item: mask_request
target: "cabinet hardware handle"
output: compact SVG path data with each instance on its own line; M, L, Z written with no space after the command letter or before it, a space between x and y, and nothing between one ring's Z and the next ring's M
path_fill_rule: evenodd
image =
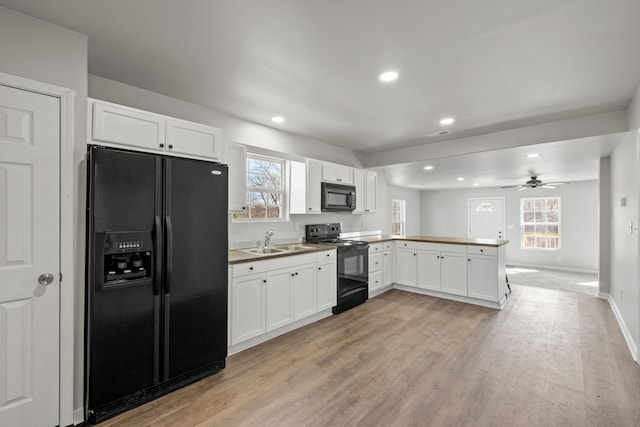
M263 279L263 283L266 283L268 281L265 279Z
M164 146L163 142L162 144L161 142L159 145L160 148L163 148Z
M330 257L330 254L326 254L327 257Z
M168 147L170 149L174 148L173 147L173 145L169 144Z
M292 278L294 276L296 275L293 273L291 273Z
M249 267L249 271L250 269L251 271L255 268L253 267Z
M244 206L243 205L242 210L246 210L246 207Z
M319 267L318 266L318 270L321 270L323 268Z

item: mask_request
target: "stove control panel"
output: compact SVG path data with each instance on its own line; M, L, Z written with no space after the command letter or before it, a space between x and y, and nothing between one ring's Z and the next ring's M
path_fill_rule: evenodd
M340 223L326 223L324 224L313 224L305 226L305 235L307 242L324 239L338 238L341 231Z

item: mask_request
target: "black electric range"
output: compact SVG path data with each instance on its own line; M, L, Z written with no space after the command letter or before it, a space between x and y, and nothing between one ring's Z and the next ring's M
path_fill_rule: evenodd
M368 299L368 243L340 238L341 228L339 223L330 223L326 224L318 224L306 225L305 230L306 241L312 243L335 246L337 250L337 304L332 313L336 314L363 303Z

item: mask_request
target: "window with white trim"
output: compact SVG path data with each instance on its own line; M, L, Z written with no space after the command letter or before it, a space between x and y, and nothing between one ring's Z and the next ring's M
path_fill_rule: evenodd
M556 250L560 248L560 230L561 208L560 197L550 197L546 198L521 198L521 228L522 236L521 247L524 249L537 249Z
M392 235L405 235L405 200L392 199Z
M234 220L243 221L275 221L287 219L286 210L286 160L249 153L247 153L246 196L247 211L233 215Z

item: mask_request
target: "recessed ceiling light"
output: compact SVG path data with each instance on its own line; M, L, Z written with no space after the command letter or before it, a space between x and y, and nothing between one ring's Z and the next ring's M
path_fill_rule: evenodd
M399 75L397 71L389 70L391 71L386 71L380 74L378 79L382 82L387 82L385 83L396 81Z
M473 183L473 186L479 186L480 184L476 182L477 183Z
M276 123L281 123L285 122L285 118L281 116L274 116L273 118L272 116L272 121Z
M458 176L457 181L463 181L466 179L463 177L459 177Z
M440 122L441 125L449 125L453 123L454 121L454 119L450 117L447 117L440 120Z
M435 168L432 166L428 165L424 167L424 170L432 170Z
M540 154L536 153L531 153L526 155L527 158L535 158L540 157Z

